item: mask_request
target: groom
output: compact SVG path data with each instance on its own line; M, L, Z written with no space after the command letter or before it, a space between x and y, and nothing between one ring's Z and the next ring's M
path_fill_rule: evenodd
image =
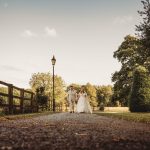
M70 113L74 113L75 105L76 100L77 98L77 94L73 86L70 86L70 91L69 89L67 98L69 105L69 109Z

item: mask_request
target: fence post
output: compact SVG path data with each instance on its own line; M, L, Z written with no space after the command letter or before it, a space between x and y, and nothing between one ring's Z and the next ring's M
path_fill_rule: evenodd
M24 113L24 89L21 89L20 92L20 98L21 96L20 103L20 107L21 113Z
M13 85L11 84L9 84L8 88L8 92L9 98L8 96L9 106L9 114L13 114Z

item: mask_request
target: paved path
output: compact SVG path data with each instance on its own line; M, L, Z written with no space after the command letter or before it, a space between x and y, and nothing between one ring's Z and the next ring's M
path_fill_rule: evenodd
M48 115L37 117L30 119L23 119L6 121L0 122L0 150L23 150L27 149L34 150L103 150L107 149L114 150L129 150L127 149L133 150L137 149L139 150L150 149L150 124L136 123L122 120L114 119L109 118L92 114L79 114L61 113L57 113L59 114Z

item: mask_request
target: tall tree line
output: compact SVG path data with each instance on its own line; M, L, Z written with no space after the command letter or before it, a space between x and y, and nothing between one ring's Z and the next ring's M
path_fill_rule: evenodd
M119 100L122 105L128 106L128 104L134 104L131 101L134 99L135 103L140 100L137 98L137 101L135 101L136 98L133 97L134 94L137 97L140 97L141 101L145 101L146 99L146 105L149 105L150 101L150 93L147 93L148 91L144 93L145 90L140 90L135 88L145 88L146 85L148 90L150 88L149 83L150 65L150 4L149 0L144 0L146 1L141 1L143 5L143 9L142 11L138 11L139 15L143 18L142 23L141 21L139 25L136 25L136 34L135 36L127 35L124 39L124 40L119 47L114 53L114 58L118 59L119 62L121 62L121 68L120 70L115 72L112 76L112 80L114 83L114 93L112 99L114 103ZM146 78L147 76L147 82L148 84L143 85L142 81L144 82L146 81L142 78ZM137 78L137 74L142 77ZM136 94L135 93L136 90Z
M96 107L100 105L100 103L102 103L106 106L111 105L112 103L112 97L113 89L111 85L102 86L98 86L88 83L84 85L86 91L91 105L92 107ZM35 92L41 88L41 86L44 92L44 95L48 96L50 100L51 98L51 101L53 97L52 92L53 94L52 87L53 87L52 82L52 74L50 73L34 73L31 78L29 83L33 92ZM67 91L68 91L70 86L73 85L78 94L79 93L82 85L74 83L67 86L61 77L56 75L55 78L55 86L54 91L55 89L55 94L56 104L61 104L66 105L67 103Z

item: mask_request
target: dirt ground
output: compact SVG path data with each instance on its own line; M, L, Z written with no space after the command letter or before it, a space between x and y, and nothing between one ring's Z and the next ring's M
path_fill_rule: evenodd
M95 115L95 114L58 113L56 114L34 117L29 119L9 120L0 122L0 150L24 150L28 149L33 150L106 150L146 150L150 149L150 124L138 123L122 120Z

